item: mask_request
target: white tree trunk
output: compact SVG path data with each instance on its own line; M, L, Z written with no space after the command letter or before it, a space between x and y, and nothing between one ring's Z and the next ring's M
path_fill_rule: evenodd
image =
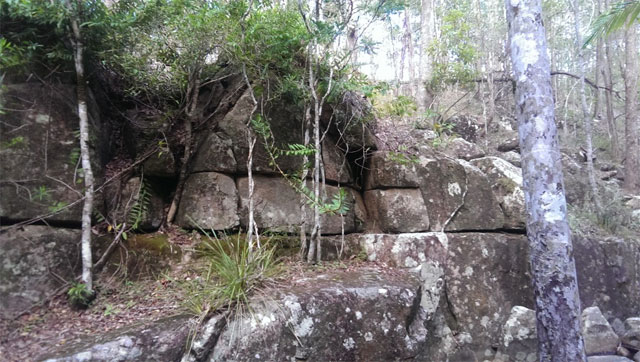
M585 59L582 45L583 43L579 25L580 21L579 4L577 0L573 0L572 2L574 17L574 26L577 54L578 67L580 80L580 94L581 108L584 122L587 159L587 171L592 195L592 199L599 213L601 207L598 194L593 162L592 126L592 119L587 104L585 86Z
M638 192L640 189L640 147L638 139L640 135L639 129L640 125L638 117L638 57L637 32L635 24L626 29L625 34L625 70L624 74L625 92L625 160L624 164L625 172L624 188L630 192Z
M82 229L81 244L82 266L82 280L89 292L93 294L92 264L91 237L91 220L93 207L94 187L94 179L90 159L89 142L89 126L87 106L87 97L83 62L84 46L80 28L79 9L73 10L71 2L67 2L67 6L71 14L71 26L73 34L74 59L77 81L77 99L80 133L80 149L85 188L83 209L82 210ZM79 7L83 4L79 0L75 6Z
M569 226L567 220L561 160L557 139L549 62L544 28L542 23L541 0L505 0L510 39L510 50L516 88L516 114L519 125L519 134L522 162L531 268L536 302L537 329L539 348L540 361L586 361L583 340L580 333L580 302Z

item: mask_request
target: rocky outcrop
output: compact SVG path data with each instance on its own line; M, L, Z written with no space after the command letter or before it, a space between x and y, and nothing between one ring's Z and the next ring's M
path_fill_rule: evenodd
M256 176L254 192L255 221L259 228L279 232L298 233L301 221L301 201L302 195L298 192L284 178L263 176ZM366 214L360 195L353 190L345 188L345 202L349 209L345 215L327 213L321 214L322 230L323 234L341 234L344 226L344 233L351 233L361 231ZM240 220L243 227L248 226L248 180L245 176L238 179L238 188L240 195ZM338 187L326 185L328 203L339 191ZM310 231L313 218L311 207L305 207L304 214ZM309 200L304 200L307 204Z
M492 190L498 199L501 206L504 212L505 218L504 227L508 229L524 229L525 223L525 208L524 193L522 188L523 182L520 169L505 161L496 157L486 157L477 160L473 160L472 163L486 174L490 181Z
M365 204L368 205L370 227L375 230L390 233L400 233L426 231L429 230L429 221L426 207L421 193L419 189L387 189L383 190L370 190L365 192L364 197Z
M599 307L590 307L583 310L581 318L581 323L585 346L586 355L615 354L617 348L620 340L600 311Z
M448 140L446 147L441 151L445 154L453 158L466 160L468 161L473 159L480 158L485 156L485 152L479 147L474 143L469 142L462 138L455 138L449 141Z
M581 237L573 237L574 254L580 291L581 304L585 307L590 306L598 306L606 318L610 319L617 318L624 319L637 316L635 311L640 311L640 262L640 242L636 240L627 240L612 238L604 240L597 240Z
M176 223L182 227L218 230L231 229L239 226L238 209L238 194L234 180L230 177L220 173L212 172L191 174L185 184L183 195L180 202L176 219Z
M49 362L69 362L92 361L108 362L115 361L176 361L180 359L184 351L188 336L193 323L188 316L177 316L156 321L140 326L129 326L101 336L90 337L85 340L66 347L53 353L49 356L44 356L39 359Z
M232 318L223 330L205 334L209 336L217 336L216 342L205 358L211 361L234 361L255 360L276 361L295 360L378 361L404 359L429 360L420 352L427 335L425 327L426 318L420 306L420 283L418 277L406 272L388 272L374 268L366 268L354 272L334 271L299 280L290 288L273 292L269 298L252 301L251 306L252 313ZM206 345L205 341L196 341L196 345Z
M0 317L8 318L15 314L20 312L54 294L66 280L72 280L78 273L80 268L79 259L79 252L80 230L65 229L42 226L25 226L20 228L0 231Z
M51 86L38 83L26 83L24 84L8 84L3 92L3 108L9 111L2 115L0 127L0 217L12 220L23 220L60 211L46 218L50 222L79 223L81 219L82 175L78 162L79 156L79 142L74 131L78 128L77 105L75 101L75 87L68 85ZM99 133L101 128L100 118L91 97L88 105L90 126L92 132ZM92 145L94 168L97 184L101 178L101 169L97 164L106 147L93 141ZM101 141L108 142L106 135Z
M538 342L536 330L536 320L535 311L521 306L514 306L511 310L510 314L502 329L502 340L495 358L493 362L533 362L538 361Z

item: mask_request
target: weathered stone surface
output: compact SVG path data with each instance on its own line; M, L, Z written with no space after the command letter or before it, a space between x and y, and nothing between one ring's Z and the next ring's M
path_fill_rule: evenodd
M181 226L189 228L200 227L204 229L210 229L219 230L230 229L239 226L238 209L238 194L234 180L230 177L219 173L211 172L209 173L199 173L191 174L186 181L176 219L176 223Z
M253 111L253 105L250 93L246 91L218 124L219 136L231 141L232 149L237 167L237 172L246 173L247 169L247 160L249 149L246 124ZM277 148L286 148L286 144L303 144L303 139L300 124L300 117L291 113L283 106L278 113L269 118L269 123L274 136ZM254 171L267 174L277 174L276 170L270 164L271 160L264 146L262 139L258 139L254 148L253 163ZM290 156L283 156L278 158L278 164L284 172L295 171L301 166L302 158Z
M502 228L504 224L504 214L493 192L487 176L479 169L470 163L463 160L457 160L464 167L465 177L466 193L464 193L463 205L457 211L455 215L445 229L446 231L493 230Z
M448 234L448 249L449 255L445 270L446 295L453 321L448 325L459 336L465 336L458 341L475 352L479 360L485 359L484 354L489 347L500 343L500 333L512 307L516 305L533 308L533 293L531 287L526 237L518 235L477 233Z
M505 220L504 227L511 229L524 229L525 225L525 211L524 193L522 187L522 181L521 170L504 160L496 157L484 157L470 162L484 172L488 177L495 195L496 195L503 210L505 215Z
M177 171L176 165L175 158L172 153L168 150L164 150L152 155L146 160L143 163L143 169L146 176L152 176L166 178L172 178L177 176Z
M367 253L368 260L385 264L392 267L409 268L414 268L419 266L426 261L434 261L443 266L447 261L448 238L446 233L436 232L430 232L428 233L407 233L394 235L390 234L362 234L360 240L362 247Z
M446 122L452 124L452 132L461 137L465 140L469 142L475 143L477 140L478 134L481 129L481 125L479 124L476 119L470 116L464 115L450 117Z
M537 353L538 347L538 343L536 329L536 320L535 311L521 306L514 306L511 310L510 314L502 329L502 342L495 357L494 362L509 362L513 361L524 362L534 362L538 361L538 357Z
M618 345L620 341L619 337L615 333L603 315L598 307L588 307L583 310L581 320L582 333L585 344L586 355L611 354L615 354Z
M636 317L632 318L625 319L624 326L625 330L621 337L622 342L625 346L636 349L636 350L640 350L640 317Z
M151 231L159 228L163 220L164 214L164 204L162 199L154 189L149 181L145 181L141 187L141 177L134 177L130 179L121 187L115 181L107 185L106 192L107 208L109 211L109 219L118 222L116 223L126 222L128 226L133 226L132 223L138 222L138 229L146 231ZM120 195L116 194L120 190Z
M565 192L567 203L577 207L583 205L586 200L590 200L590 189L588 179L588 174L585 166L575 160L570 156L564 153L563 152L562 157L563 174L564 178Z
M364 201L367 206L369 214L369 223L372 229L388 233L400 233L426 231L429 230L429 222L427 210L421 193L419 189L386 189L384 190L370 190L365 192L364 197Z
M167 234L163 233L144 233L140 234L130 233L126 240L120 241L127 251L126 260L123 260L121 253L116 250L108 258L104 268L101 272L105 272L111 275L119 271L126 273L127 280L138 280L146 278L155 278L165 272L180 261L183 254L181 248L177 245L170 242ZM102 256L113 240L114 234L106 234L93 239L93 250L94 260Z
M248 147L246 123L253 110L253 106L249 92L245 92L231 109L218 124L217 140L207 139L202 146L196 157L196 170L247 173L247 167ZM269 123L273 137L275 147L279 149L288 149L288 145L304 143L301 118L303 114L297 112L287 105L279 104L267 110ZM343 162L344 157L341 151L331 139L326 138L323 144L323 150L322 154L324 163L326 180L343 183L351 183L352 177L348 164ZM258 173L275 175L279 175L279 171L272 165L272 160L262 140L259 136L254 149L253 160L253 170ZM276 161L280 169L284 172L296 172L301 169L303 158L299 156L280 155ZM235 163L235 170L229 170ZM231 153L235 161L230 160Z
M501 152L518 151L519 151L519 142L517 137L515 137L507 140L498 145L497 150Z
M107 334L95 337L88 337L85 341L65 347L42 358L48 362L115 361L176 361L180 359L184 351L186 342L192 323L189 316L176 316L149 323L145 325L125 327Z
M637 316L640 309L640 262L640 241L631 239L625 240L612 238L602 241L575 236L573 240L576 265L581 302L583 306L598 306L607 319L619 318L624 319Z
M324 163L325 175L326 180L336 182L338 182L343 185L350 184L353 180L351 170L343 152L333 141L326 137L322 145L322 158Z
M195 155L193 163L193 172L212 172L235 173L237 169L236 161L233 152L233 146L231 140L222 137L218 134L212 131L201 144Z
M209 357L211 361L234 361L255 360L280 361L294 360L295 356L309 360L362 361L383 361L412 358L419 355L421 346L427 337L418 297L420 281L409 273L395 272L391 274L379 269L368 268L355 271L336 271L306 279L299 280L292 288L274 293L268 298L251 302L252 316L248 315L230 321L230 325L223 331Z
M453 158L459 159L463 159L468 161L473 159L480 158L485 156L485 152L479 147L475 144L468 141L462 138L454 138L448 142L446 148L444 148L442 152L447 155Z
M82 196L83 184L75 182L82 177L76 170L79 153L79 144L74 132L78 127L77 106L75 102L75 87L68 85L55 86L53 89L39 83L8 84L3 95L3 106L6 111L0 123L0 191L0 217L17 220L28 219L47 214L79 200ZM46 219L53 222L81 222L82 201ZM99 115L95 112L96 108L90 97L88 104L91 131L99 131L100 124ZM92 161L96 162L103 151L101 144L92 144ZM97 184L100 180L101 168L95 163L93 169ZM101 137L107 141L109 137Z
M395 188L412 187L416 188L420 186L421 181L417 171L420 166L413 157L402 154L383 151L372 153L370 160L368 175L365 181L365 189L369 190L377 188Z
M300 207L301 195L284 179L279 177L255 176L254 180L255 184L254 193L255 220L259 228L282 232L298 233L301 220L301 211ZM363 204L360 195L351 189L346 188L346 202L349 206L349 210L345 216L326 214L321 214L322 234L342 234L342 224L344 220L344 232L349 233L361 230L366 212L362 209ZM238 186L241 202L241 222L244 228L248 225L248 178L238 178ZM327 185L327 199L331 200L333 196L337 194L339 189L335 186ZM305 213L308 226L311 227L312 213L309 207L305 207Z
M67 280L73 279L80 270L79 253L80 230L53 228L45 226L26 226L19 228L0 231L0 317L7 318L16 313L23 311L32 305L41 301L55 292L61 285L60 280L53 276L52 272Z
M640 362L640 351L638 352L634 355L633 360L635 362Z
M508 151L510 152L501 153L499 157L505 160L515 166L519 168L521 168L521 155L518 153L514 151Z
M420 188L427 208L431 231L450 231L489 230L501 228L503 222L500 208L493 194L488 180L484 174L464 161L459 161L433 154L430 158L420 157L420 167L418 171L420 179Z
M627 358L621 356L605 355L603 356L590 356L587 358L587 362L633 362L633 361Z

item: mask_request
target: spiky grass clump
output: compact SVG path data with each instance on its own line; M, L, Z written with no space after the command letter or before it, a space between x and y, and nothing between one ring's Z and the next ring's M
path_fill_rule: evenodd
M277 272L277 264L274 247L266 245L259 246L250 244L239 234L237 238L230 237L221 239L210 237L203 245L199 252L204 257L205 265L198 278L184 284L186 297L183 304L192 314L199 315L225 307L241 307L248 304L250 293L260 286Z

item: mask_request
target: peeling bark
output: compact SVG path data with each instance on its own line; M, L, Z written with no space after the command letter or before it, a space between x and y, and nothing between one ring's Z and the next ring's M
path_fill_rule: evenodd
M540 361L586 361L583 339L580 334L580 302L570 232L566 214L566 205L562 173L561 157L558 146L548 54L544 28L542 23L541 0L505 0L509 30L510 51L516 85L516 114L518 121L527 218L527 231L530 253L530 259L536 303L537 328Z

